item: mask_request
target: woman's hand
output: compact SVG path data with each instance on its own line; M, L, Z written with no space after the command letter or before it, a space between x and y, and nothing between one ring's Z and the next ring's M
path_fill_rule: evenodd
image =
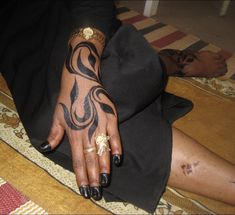
M42 152L47 152L54 149L60 142L65 132L68 137L71 147L73 166L80 192L86 198L92 198L96 200L101 199L102 195L101 186L108 186L110 179L110 151L111 149L112 159L115 165L119 166L121 162L121 153L122 155L121 143L118 128L117 112L107 93L100 83L99 75L100 57L103 47L98 43L85 41L77 37L70 42L68 55L63 70L61 84L61 88L54 114L52 127L46 143L41 145ZM103 148L97 143L100 138ZM99 149L99 155L96 153Z

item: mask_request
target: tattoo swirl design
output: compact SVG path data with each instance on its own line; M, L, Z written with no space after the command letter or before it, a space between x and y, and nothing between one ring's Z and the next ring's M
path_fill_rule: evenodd
M99 122L99 118L97 110L97 106L106 113L115 115L115 113L111 106L102 102L101 99L101 95L105 96L109 101L110 99L106 91L99 85L94 86L89 90L88 94L84 97L83 108L83 116L79 116L77 112L77 104L76 102L79 97L79 87L75 76L73 87L70 92L70 107L68 107L63 103L58 103L63 107L64 118L67 126L73 130L82 130L88 127L88 137L90 144L93 135L97 127ZM95 67L97 63L96 59L100 57L96 48L92 43L88 42L82 42L78 44L73 48L70 44L68 55L65 62L68 72L72 74L78 75L84 78L98 83L100 82L99 75L99 67L97 72L95 71ZM88 57L88 61L90 65L90 69L82 62L81 55L84 47L88 49L89 52ZM77 68L72 65L75 61ZM78 56L76 60L74 57Z
M102 102L100 98L100 94L102 94L107 97L109 97L107 93L103 88L99 86L95 86L91 88L89 92L86 96L84 100L83 107L83 111L84 113L82 117L77 114L75 102L78 98L79 94L79 88L76 79L75 79L73 87L70 94L70 111L65 104L61 103L60 104L62 105L64 113L64 117L67 125L73 130L82 130L88 127L89 127L88 132L88 137L90 142L93 135L97 127L99 119L97 112L97 109L94 102L95 101L99 104L100 108L106 113L112 114L115 115L114 110L108 105Z
M73 46L69 45L69 49L65 64L68 71L73 74L79 75L87 79L99 82L99 78L95 71L96 58L99 57L100 57L96 48L92 43L88 42L81 42L73 48L71 47ZM88 49L89 51L88 60L93 70L93 71L84 65L81 59L81 54L82 50L79 48L84 48L84 47ZM73 59L76 52L78 52L77 65L78 70L77 68L76 70L72 64ZM99 75L99 70L98 73Z

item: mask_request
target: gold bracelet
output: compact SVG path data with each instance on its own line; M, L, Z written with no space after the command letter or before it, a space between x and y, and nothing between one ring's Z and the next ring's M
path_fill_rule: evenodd
M70 36L69 42L70 41L75 37L78 36L84 39L89 40L93 39L96 40L103 46L105 45L105 35L98 30L94 28L88 27L84 28L80 28L74 29Z

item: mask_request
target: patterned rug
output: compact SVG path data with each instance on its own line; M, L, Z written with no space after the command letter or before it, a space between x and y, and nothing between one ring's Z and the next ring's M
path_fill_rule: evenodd
M42 208L24 196L14 188L7 182L1 178L0 179L0 214L47 214L47 212Z
M219 95L230 99L235 100L235 54L232 54L208 42L206 42L197 37L193 35L187 34L181 31L170 25L167 25L157 20L143 16L143 15L135 11L129 9L120 5L118 8L118 16L121 21L125 24L131 24L135 26L143 35L147 40L157 51L168 48L183 50L198 51L207 50L219 53L226 59L228 67L228 71L226 75L222 77L218 78L213 78L209 79L205 78L184 78L183 80L192 84L202 89Z

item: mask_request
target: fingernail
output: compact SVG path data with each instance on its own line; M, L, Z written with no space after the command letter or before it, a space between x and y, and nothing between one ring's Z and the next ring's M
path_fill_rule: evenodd
M94 200L99 201L97 200L101 200L102 196L102 191L100 186L96 187L91 187L91 196Z
M113 155L113 159L112 157L113 162L117 167L121 165L122 160L122 156L117 154Z
M102 187L107 187L109 185L110 181L110 175L106 173L101 173L100 176L100 183Z
M80 193L84 198L89 199L91 195L90 194L90 187L87 185L82 185L84 186L80 186L79 189Z
M48 141L45 142L40 145L40 151L43 153L50 152L52 150L50 145Z

